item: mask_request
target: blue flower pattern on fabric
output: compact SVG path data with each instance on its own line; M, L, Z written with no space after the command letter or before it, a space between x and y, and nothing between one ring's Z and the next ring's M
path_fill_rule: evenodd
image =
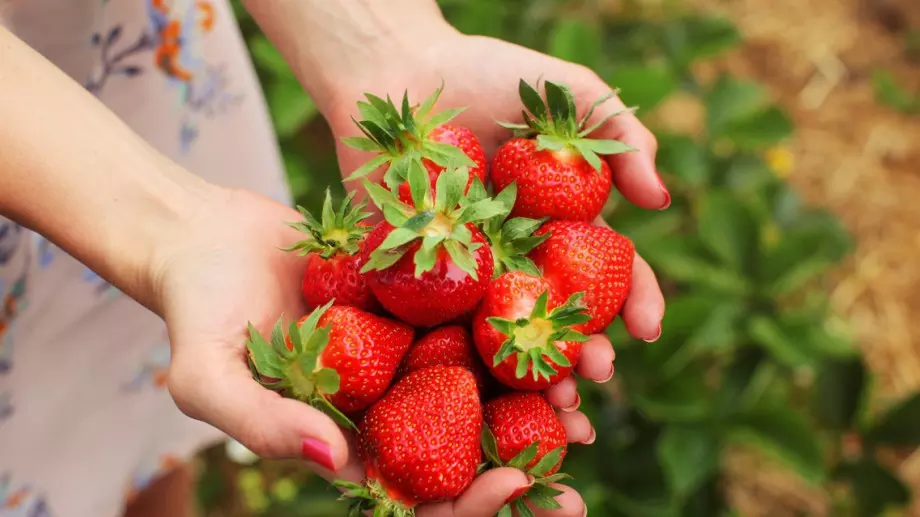
M10 473L0 474L0 517L54 517L43 494L35 491L29 485L14 485Z
M111 78L121 76L129 79L149 72L147 68L129 63L129 58L144 53L152 54L154 68L165 77L167 86L176 91L178 107L183 109L182 120L177 130L180 150L183 154L188 152L198 137L200 131L198 123L201 117L211 117L224 112L242 101L242 95L230 90L223 64L210 64L200 57L198 49L204 36L212 32L215 22L215 9L210 0L146 0L148 23L137 38L124 45L124 29L120 24L92 36L91 43L100 55L101 71L85 81L84 86L95 95L99 95Z

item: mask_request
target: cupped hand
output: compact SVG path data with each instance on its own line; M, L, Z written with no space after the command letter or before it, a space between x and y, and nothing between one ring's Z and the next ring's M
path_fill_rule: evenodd
M502 142L512 135L495 121L521 122L521 102L518 95L518 84L521 79L533 84L539 79L567 83L574 95L580 115L597 99L611 92L611 88L588 68L561 60L498 39L461 35L447 28L441 36L415 46L419 51L396 60L386 60L379 68L370 66L341 88L328 105L321 107L337 138L339 163L345 175L356 169L373 156L342 145L340 137L360 135L351 118L359 119L355 103L367 93L399 99L407 89L411 102L419 102L443 84L444 89L435 111L465 106L465 110L454 122L472 129L480 139L489 157ZM591 136L595 138L616 139L631 145L639 151L607 157L615 185L627 200L646 209L666 209L671 199L655 168L657 142L649 130L630 112L612 118ZM665 303L655 275L646 262L637 254L634 260L631 292L620 314L631 336L651 342L660 336ZM527 481L522 472L511 469L500 469L483 474L455 503L432 506L418 515L456 516L493 515L511 491ZM594 441L595 431L586 417L577 410L580 400L575 379L571 377L546 391L547 398L559 411L570 441L589 444ZM601 383L608 381L613 375L614 350L605 335L595 335L585 344L576 372L579 377ZM586 510L579 494L561 486L565 493L558 498L563 508L552 511L538 510L536 515L579 516ZM592 122L626 107L615 96L596 110ZM605 224L600 218L595 224Z

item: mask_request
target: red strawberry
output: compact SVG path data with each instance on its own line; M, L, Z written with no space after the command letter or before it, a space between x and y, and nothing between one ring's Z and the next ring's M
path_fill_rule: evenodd
M306 255L306 269L302 283L302 292L308 311L334 300L337 305L348 305L374 312L380 308L364 278L359 272L361 265L360 251L363 245L365 235L372 227L361 222L371 214L363 211L366 202L352 208L351 203L354 194L349 194L337 211L333 209L331 195L327 189L320 222L302 207L298 207L303 216L303 221L289 225L310 236L285 250L290 251L297 250L302 255Z
M490 284L473 322L474 341L481 356L494 376L505 385L518 390L542 390L560 381L572 371L579 357L582 343L588 338L577 330L588 318L580 304L580 293L565 300L548 280L519 271L513 271L501 275Z
M397 517L414 516L414 507L421 503L450 500L461 494L472 482L481 459L480 441L483 423L482 411L474 377L466 368L452 366L437 366L416 371L397 382L385 396L368 410L360 424L360 449L367 478L363 486L341 481L335 483L348 490L345 495L356 498L353 506L359 511L376 508L375 514Z
M508 466L522 470L535 478L535 484L511 504L518 507L520 515L533 515L519 508L528 499L538 506L549 509L560 507L554 498L560 491L548 485L569 476L557 473L567 452L567 438L564 426L542 394L534 392L513 392L493 398L483 406L485 425L482 438L483 450L492 467Z
M365 247L368 260L360 272L367 273L371 289L384 308L405 322L421 327L435 326L450 321L475 307L481 298L492 275L494 262L485 238L473 223L488 219L508 208L484 195L484 187L476 181L476 199L462 195L465 173L463 169L449 169L438 177L438 193L433 200L422 167L416 162L410 165L409 181L413 188L414 207L402 203L389 191L365 180L365 188L386 219L368 235Z
M487 162L484 150L478 138L469 128L446 123L461 113L464 108L448 110L432 115L431 112L443 89L439 88L418 107L410 107L407 92L403 96L401 109L397 108L389 97L385 100L371 94L364 94L369 102L358 102L358 108L364 120L355 121L365 137L346 137L342 142L357 150L375 152L377 156L352 173L348 180L359 178L387 165L382 183L392 190L399 184L399 196L406 203L413 202L407 181L409 161L420 160L427 172L433 189L438 177L448 165L468 167L467 190L476 176L485 184L487 180Z
M409 326L347 306L334 306L329 302L291 325L286 336L279 320L272 332L270 343L250 325L250 338L247 342L250 365L255 377L266 387L303 401L325 411L345 427L353 424L338 412L353 413L367 408L385 394L413 340L414 330Z
M597 155L610 155L635 150L630 146L615 140L594 140L586 137L612 117L624 112L613 113L587 129L584 125L599 105L616 94L612 93L596 101L585 116L577 120L577 112L573 97L567 86L545 81L546 103L535 89L522 80L518 86L525 109L525 124L501 124L515 131L515 137L502 145L493 158L491 178L496 191L502 190L512 182L517 182L520 198L510 215L538 218L591 221L599 215L611 191L612 181L610 167Z
M468 369L476 379L479 392L484 394L488 376L467 329L459 325L448 325L434 329L420 338L416 342L410 349L405 359L404 366L405 374L421 369L436 366L460 366Z
M535 235L549 235L548 239L533 250L529 256L547 279L557 287L562 296L570 296L577 292L584 292L584 303L591 320L584 324L582 331L587 334L602 332L612 321L621 309L630 291L635 248L631 240L609 228L584 222L566 221L551 221L540 228Z

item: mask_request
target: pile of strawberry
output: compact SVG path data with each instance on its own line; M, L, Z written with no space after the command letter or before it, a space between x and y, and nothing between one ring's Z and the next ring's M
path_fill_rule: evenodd
M309 235L289 248L307 257L302 293L310 312L286 328L280 320L268 340L252 328L247 344L253 375L266 387L320 408L345 427L356 431L367 480L361 485L339 482L358 510L374 509L374 515L403 517L413 515L416 504L454 499L485 469L507 465L526 471L537 482L502 509L501 515L533 515L529 505L555 509L559 471L567 450L566 430L541 392L572 373L588 335L602 332L620 311L630 290L634 246L628 238L595 222L610 193L612 182L608 165L599 157L633 150L622 142L587 138L606 118L586 128L595 108L611 96L600 99L578 120L570 89L546 80L543 95L521 80L524 124L505 124L515 135L498 149L489 170L480 140L468 128L448 124L461 110L431 114L441 89L413 108L404 95L400 106L372 95L358 104L364 136L346 139L345 144L377 155L348 178L359 179L385 220L373 226L366 223L365 203L355 205L350 194L336 210L328 194L319 219L302 209L303 221L289 224ZM386 171L379 184L363 178L379 168Z

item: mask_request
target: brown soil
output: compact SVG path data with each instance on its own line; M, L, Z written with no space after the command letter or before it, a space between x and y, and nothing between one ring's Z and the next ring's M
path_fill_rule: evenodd
M737 23L746 41L741 50L710 66L765 83L796 120L797 134L789 146L795 161L789 179L810 203L830 207L854 235L857 243L854 255L837 271L831 295L834 308L852 330L873 371L879 375L872 400L874 409L884 408L897 398L920 388L920 259L920 168L920 117L901 114L876 102L870 73L879 66L889 71L910 91L920 92L920 58L908 52L907 33L920 30L920 2L912 0L696 0L697 7L726 14ZM789 480L789 476L767 469L755 458L736 454L728 465L733 474L732 499L748 515L828 515L825 496ZM920 452L901 464L902 478L920 495ZM920 515L920 501L916 501L909 515Z

